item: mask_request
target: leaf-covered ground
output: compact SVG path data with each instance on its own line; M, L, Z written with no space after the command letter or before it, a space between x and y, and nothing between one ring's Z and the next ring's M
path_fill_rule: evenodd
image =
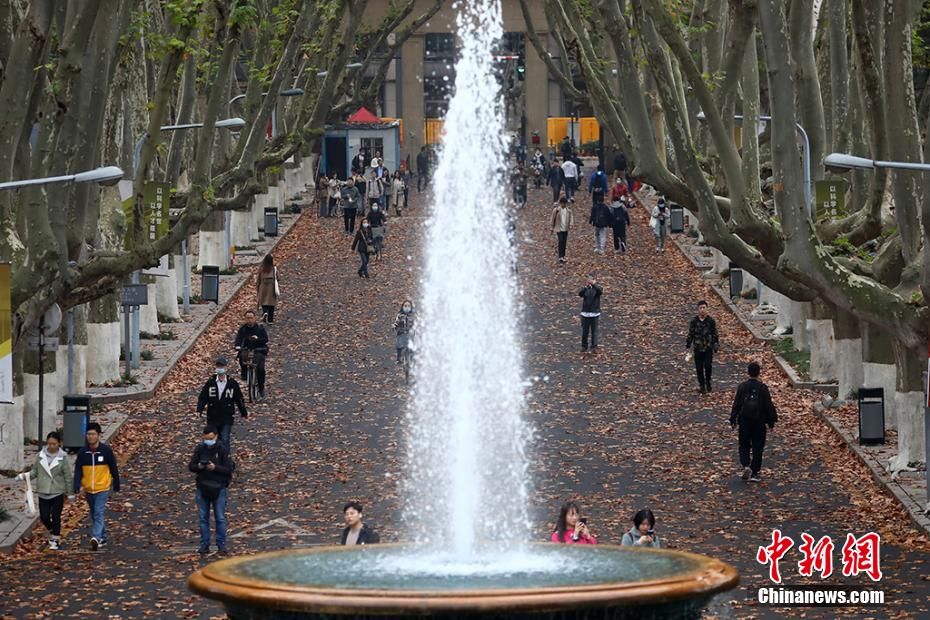
M530 389L528 416L538 432L533 451L535 486L532 509L540 539L548 536L562 500L580 498L592 530L603 543L618 543L636 509L648 506L658 515L657 530L670 547L721 557L741 570L740 588L715 600L708 617L928 617L930 545L809 409L815 395L792 389L775 369L769 350L754 341L725 310L690 264L672 247L657 256L642 212L634 212L629 253L623 257L594 255L586 194L579 194L567 265L557 264L547 191L531 191L531 203L519 213L520 279L523 290L527 376L541 378ZM357 278L357 259L337 220L304 217L276 251L283 299L270 332L268 399L234 428L234 453L239 465L228 508L232 551L244 553L338 540L342 503L358 498L384 540L401 541L415 535L398 528L402 503L396 492L402 459L405 392L401 371L394 363L390 324L401 300L415 296L425 212L419 196L412 195L414 207L401 219L394 218L383 262L371 264L372 280ZM195 414L196 394L218 353L231 355L233 334L242 312L254 299L248 286L177 368L153 401L121 405L133 415L113 443L121 459L124 490L109 502L110 546L94 555L86 551L87 521L83 505L67 509L66 551L42 552L40 535L0 563L0 614L4 617L221 617L221 606L189 594L184 579L199 566L193 476L185 469L203 421ZM778 609L754 604L757 588L767 584L767 569L755 562L757 546L767 544L774 527L799 540L800 532L833 536L836 573L822 584L885 589L887 604L880 608ZM760 360L780 411L780 423L769 437L762 484L748 485L737 478L736 436L727 424L731 395L750 359ZM698 395L691 365L684 361L684 333L697 300L707 298L722 335L722 350L715 364L715 392ZM840 548L848 531L860 535L872 530L882 532L882 582L840 577ZM605 288L598 355L581 355L577 289L592 270ZM780 565L787 585L801 584L795 547Z

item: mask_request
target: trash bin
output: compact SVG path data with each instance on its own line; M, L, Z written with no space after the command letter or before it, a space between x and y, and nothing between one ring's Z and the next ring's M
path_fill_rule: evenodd
M62 447L67 450L74 450L79 449L85 445L86 428L90 421L91 399L90 395L64 395L63 400L63 420Z
M740 297L743 284L743 270L734 263L729 263L729 287L731 299Z
M218 266L203 266L201 276L201 297L204 302L212 301L218 304L219 298L219 272L220 270Z
M684 210L682 206L676 203L671 203L669 210L670 212L670 232L673 234L684 233Z
M884 409L884 388L859 388L858 393L859 425L859 444L885 444Z
M278 235L278 209L274 207L264 208L264 233L266 237Z

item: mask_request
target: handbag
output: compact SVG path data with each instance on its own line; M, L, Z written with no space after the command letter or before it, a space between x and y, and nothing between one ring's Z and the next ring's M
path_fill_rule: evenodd
M274 267L274 289L275 297L279 297L281 293L280 292L279 284L278 283L276 267Z
M24 511L27 516L34 516L36 513L36 505L34 493L31 484L30 476L25 477L26 487L24 502Z

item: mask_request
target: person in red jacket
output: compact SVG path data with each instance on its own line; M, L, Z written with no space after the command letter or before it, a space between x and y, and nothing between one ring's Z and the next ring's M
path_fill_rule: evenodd
M550 541L554 543L597 545L597 539L588 532L587 519L580 516L580 507L576 501L568 501L562 505L555 530L550 537Z

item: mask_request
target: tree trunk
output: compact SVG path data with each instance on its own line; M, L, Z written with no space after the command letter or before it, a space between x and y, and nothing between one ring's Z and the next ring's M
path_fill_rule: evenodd
M24 403L25 399L23 395L14 396L14 404L0 404L0 470L19 471L23 469L24 463L23 457L24 433Z
M793 343L795 350L800 351L808 350L810 347L807 328L807 324L811 314L811 303L790 301L788 311L791 319Z
M833 308L829 305L820 300L816 300L811 304L812 312L812 317L807 320L807 331L809 340L810 360L810 379L816 383L831 383L837 379L835 338L833 327Z
M119 298L115 293L91 302L87 326L88 340L87 363L87 383L94 385L100 385L120 380L119 360L123 326L121 320L122 315L119 311Z
M56 416L62 390L56 368L56 353L46 351L43 356L42 370L43 392L42 412L39 411L38 396L40 375L39 374L39 357L37 352L27 352L24 357L24 388L25 404L23 414L24 437L43 440L47 433L56 429ZM38 422L40 414L42 418L42 436L38 431Z
M178 296L179 286L177 266L174 255L168 255L168 277L155 277L155 303L157 312L160 317L167 319L176 320L180 318L178 303Z
M895 363L895 355L891 335L880 328L867 323L861 323L863 371L863 387L874 388L882 388L884 393L884 411L885 425L887 429L897 429L897 419L895 405L895 397L897 381L897 371Z
M197 267L199 271L205 266L218 266L222 271L229 267L229 254L226 247L225 218L225 212L212 212L203 223L199 232L199 251Z
M889 465L893 473L912 469L918 462L926 462L924 426L924 383L922 375L927 363L926 351L919 353L907 347L899 341L895 340L894 347L897 372L897 389L895 395L895 410L897 418L898 454L890 460Z
M858 388L863 387L864 375L862 358L863 348L859 321L852 314L835 307L836 314L833 325L835 340L836 364L836 370L838 386L838 399L842 401L856 399Z

